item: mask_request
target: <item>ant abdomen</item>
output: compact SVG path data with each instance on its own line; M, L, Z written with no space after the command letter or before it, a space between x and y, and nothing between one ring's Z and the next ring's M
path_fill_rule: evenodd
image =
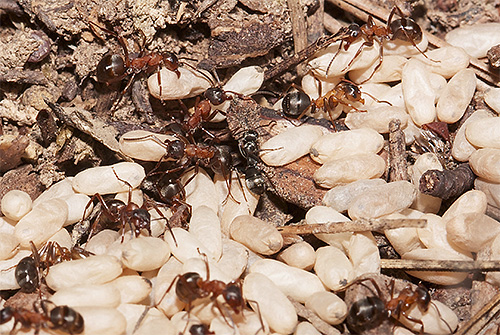
M101 60L98 64L97 68L97 72L96 76L98 81L108 84L119 81L123 78L126 73L126 69L123 57L118 54L106 54Z
M353 333L358 334L370 329L374 328L381 324L387 317L387 315L384 301L375 296L369 296L353 303L350 309L346 319L349 330Z
M309 96L305 93L300 91L294 91L285 95L283 99L282 104L283 113L288 117L293 118L297 118L302 115L305 110L311 106L311 100Z
M391 22L390 27L392 34L391 40L399 40L409 42L413 41L415 43L419 43L422 39L422 31L420 27L414 20L410 18L405 17Z
M20 260L18 264L15 269L15 276L16 280L20 287L22 292L26 293L30 293L35 292L40 285L39 271L37 263L33 257L29 256Z

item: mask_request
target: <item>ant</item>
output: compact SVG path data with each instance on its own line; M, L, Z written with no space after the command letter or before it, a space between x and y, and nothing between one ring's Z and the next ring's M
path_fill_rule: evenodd
M282 106L283 112L287 117L295 119L301 119L305 114L310 107L313 114L316 110L323 108L329 113L330 117L333 121L332 111L340 104L347 106L358 112L365 112L355 107L352 103L357 102L364 104L364 100L361 96L361 91L357 85L343 78L333 89L316 99L312 99L301 89L294 84L291 85L299 90L287 93L283 99Z
M126 184L129 188L127 204L122 201L117 199L105 200L103 198L99 193L94 194L85 208L83 217L92 203L97 199L103 208L98 213L90 230L88 240L92 237L96 228L102 217L106 218L111 224L119 224L122 230L121 239L122 243L124 240L126 225L130 226L132 237L138 237L144 228L151 236L151 217L149 212L144 208L145 206L140 207L132 201L132 186L127 181L120 178L113 168L113 172L118 180Z
M225 283L219 280L210 280L210 271L207 256L199 251L205 263L207 280L203 279L199 273L195 272L189 272L176 276L161 298L158 303L159 305L175 283L175 292L179 300L187 304L188 314L191 309L192 303L197 299L209 297L219 311L226 322L229 325L234 329L234 321L232 326L229 323L217 299L221 295L225 302L235 314L243 313L245 303L245 299L243 298L241 282L238 280ZM259 315L262 327L264 329L263 321ZM200 333L203 334L212 334L210 333Z
M390 289L390 299L387 300L383 298L380 288L374 278L369 277L367 278L362 278L348 285L346 288L356 283L360 283L369 280L375 288L377 296L368 296L353 303L350 309L346 319L348 327L353 333L361 333L367 330L375 328L385 320L392 318L398 320L402 317L414 323L420 324L420 333L424 334L424 326L423 321L409 315L408 312L415 304L422 312L426 313L432 303L430 293L421 283L414 289L409 285L399 292L397 296L394 295L394 288L395 280L391 278ZM441 317L440 311L436 307L439 317L446 325L452 334L451 326Z
M129 54L126 42L124 38L113 31L107 29L89 20L91 29L93 31L95 29L91 27L96 27L108 34L114 36L118 41L123 51L123 55L108 53L101 59L97 66L97 71L96 76L98 81L109 85L120 81L129 76L130 76L125 87L121 92L120 99L128 90L138 74L145 72L149 73L157 71L158 75L158 82L161 83L161 77L158 68L162 66L175 73L180 78L179 66L186 64L181 63L175 54L168 52L159 53L153 52L147 53L145 49L146 45L145 36L141 31L143 38L140 47L140 52L136 57ZM160 97L162 94L162 87L160 84ZM118 101L115 106L120 102Z
M20 287L21 292L28 293L34 293L40 286L44 272L48 270L50 266L66 261L87 256L91 253L82 250L78 247L76 247L71 250L65 247L60 246L56 241L48 241L39 251L36 247L34 243L30 240L32 255L24 258L20 260L15 269L15 278Z
M14 324L12 329L10 332L11 335L15 334L20 330L27 331L33 328L35 329L34 334L38 335L41 329L45 329L56 330L68 334L81 334L84 330L84 321L82 316L73 309L67 306L56 306L49 311L47 304L49 303L54 304L47 300L42 300L40 303L41 310L35 303L33 304L34 312L24 308L18 308L6 307L0 310L0 324L5 324L14 318ZM18 324L22 325L19 329L15 329Z
M354 61L361 53L365 46L369 47L373 46L374 41L378 42L380 46L379 53L379 61L372 73L364 82L368 81L381 66L383 58L383 44L384 40L399 40L405 42L410 42L425 58L429 58L418 48L417 43L421 42L423 35L422 30L418 24L412 19L406 16L396 4L392 9L388 18L386 27L378 26L371 15L368 18L367 23L361 26L357 24L352 24L347 27L342 28L335 36L342 36L339 48L330 62L326 70L327 77L330 69L334 60L341 50L343 45L345 51L347 51L352 43L362 38L366 40L359 48L356 52L353 58L348 64L344 70L351 66ZM400 19L392 20L395 14L399 15Z
M245 181L249 190L256 194L263 194L267 188L267 182L263 171L258 167L261 161L259 155L260 150L258 142L259 134L254 128L244 131L238 141L238 146L242 157L246 159L247 165L244 172L245 176Z

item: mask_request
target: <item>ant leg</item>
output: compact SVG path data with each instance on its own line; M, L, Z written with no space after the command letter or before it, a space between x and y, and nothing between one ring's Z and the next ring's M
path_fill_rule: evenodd
M447 321L443 318L439 309L435 303L431 302L431 303L434 307L436 310L439 317L441 321L443 321L452 335L453 331L451 327ZM497 329L497 333L498 335L498 331Z
M260 307L257 301L253 300L251 300L247 299L247 302L255 304L260 323L261 323L261 328L254 334L256 335L262 330L263 333L265 333L265 326L263 321L262 316L260 309ZM243 310L242 308L242 312L243 314Z
M420 334L424 334L424 325L422 320L418 319L407 314L406 311L401 311L401 315L406 319L412 322L420 324L421 326L419 333Z
M369 40L365 42L359 47L354 56L347 65L343 68L341 72L343 72L347 70L360 55L364 48L365 47L372 47L373 45L373 38L370 38Z
M342 49L343 43L344 45L344 40L341 40L340 44L338 49L330 61L327 67L325 74L326 74L326 78L328 78L330 69L333 62L338 55ZM347 50L350 44L350 43L346 45L346 50Z

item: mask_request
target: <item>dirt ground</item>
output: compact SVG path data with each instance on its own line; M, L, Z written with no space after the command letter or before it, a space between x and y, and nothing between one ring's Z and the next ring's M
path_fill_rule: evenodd
M111 164L124 159L117 149L117 138L125 132L136 129L160 131L184 112L177 101L160 101L150 96L146 86L147 75L154 70L140 72L127 92L121 93L127 80L108 85L95 80L98 62L109 52L124 54L118 35L123 38L132 57L141 51L143 43L147 52L172 52L183 63L216 72L223 82L243 66L260 65L268 73L294 54L325 34L335 33L338 28L354 21L362 23L358 8L363 12L385 20L395 1L342 0L213 0L193 1L171 0L46 0L0 0L0 199L9 190L22 189L35 198L51 184L91 166ZM485 22L500 22L500 2L496 0L417 0L396 2L402 9L412 15L423 29L441 39L447 31L459 26ZM301 162L285 171L285 178L276 182L277 192L265 197L258 216L284 224L292 218L301 218L306 209L319 202L324 191L312 186L310 162ZM483 282L481 274L471 274L469 280L457 287L429 286L434 297L448 305L459 315L461 322L467 322L498 290ZM272 92L276 95L262 95L270 104L305 72L304 66L290 66L266 81L261 90ZM481 97L485 88L495 85L498 72L482 62L489 72L479 86L471 108L485 107ZM494 318L480 334L497 334L498 322ZM288 178L293 174L302 187L291 187ZM193 97L184 102L189 109L197 102ZM400 278L409 278L401 272L391 273ZM381 251L386 241L379 235ZM270 171L273 176L282 175L279 171ZM302 24L307 30L296 30ZM289 10L295 5L298 11Z

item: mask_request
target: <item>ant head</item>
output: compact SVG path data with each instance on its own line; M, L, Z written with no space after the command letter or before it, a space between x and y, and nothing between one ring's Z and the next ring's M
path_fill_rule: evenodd
M352 101L357 101L364 102L362 98L361 97L361 91L358 86L353 83L352 82L343 80L338 85L342 90L347 98Z
M387 317L384 301L375 296L369 296L353 303L346 318L347 324L350 331L357 334L376 327L382 323Z
M228 100L231 100L231 97L227 95L225 91L218 87L213 87L207 89L204 94L205 98L209 100L211 104L216 106L221 104Z
M178 160L182 158L184 156L185 150L185 144L183 141L179 140L173 140L168 143L167 148L167 155L170 159L174 160Z
M420 27L412 18L404 18L398 19L390 23L390 28L393 33L392 36L392 40L399 40L409 42L413 41L415 43L419 43L422 39L422 31Z
M122 56L118 54L106 54L101 60L98 64L97 68L97 72L96 76L98 81L109 84L121 80L126 74L126 69L125 62Z
M121 211L126 205L123 201L116 199L112 199L106 202L106 203L109 209L110 214L114 217L118 217Z
M14 312L12 308L10 307L6 307L1 310L0 311L0 324L2 324L6 323L12 319Z
M133 210L130 216L130 221L133 225L135 228L136 237L140 234L140 230L145 229L149 229L150 226L151 218L150 214L147 210L142 208L138 208Z
M302 115L305 110L311 106L311 100L309 96L305 93L301 91L294 91L285 95L282 102L282 106L283 112L287 117L292 118L297 118Z
M240 285L239 285L235 283L229 283L224 290L223 295L224 299L226 302L236 314L237 314L242 311L244 303L243 299Z

